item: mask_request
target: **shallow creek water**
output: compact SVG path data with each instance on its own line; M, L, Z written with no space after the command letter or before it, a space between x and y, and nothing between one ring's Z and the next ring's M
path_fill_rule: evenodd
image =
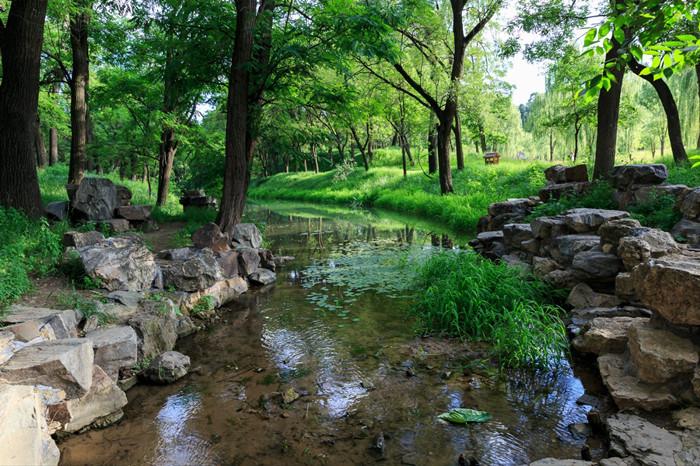
M416 337L409 312L412 291L391 270L406 258L466 244L467 238L454 237L434 226L392 214L274 203L251 205L246 217L265 223L265 239L275 254L296 257L278 270L278 284L228 306L208 329L179 341L177 349L191 357L193 370L187 377L170 386L140 385L130 390L123 420L114 426L67 438L60 445L63 465L215 465L374 464L455 465L460 454L486 465L519 465L544 457L577 458L584 440L574 438L567 429L568 424L586 421L586 407L575 404L584 391L581 382L568 365L553 373L531 375L515 373L501 375L479 362L486 348L438 339ZM494 417L487 423L464 426L446 425L435 418L440 412L460 406L487 411ZM279 396L291 387L302 397L286 405ZM383 453L376 445L380 433L384 441Z

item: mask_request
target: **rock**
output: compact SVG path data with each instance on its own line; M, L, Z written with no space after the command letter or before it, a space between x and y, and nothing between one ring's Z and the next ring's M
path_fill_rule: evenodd
M539 191L539 196L542 202L546 202L550 200L555 200L559 199L563 196L574 196L583 194L590 188L591 184L588 182L571 182L569 183L565 183L549 185Z
M69 231L63 234L62 242L64 246L69 247L81 248L86 246L90 246L99 243L105 239L104 235L100 232L96 231L79 232L75 231Z
M668 331L654 328L647 325L634 324L629 330L629 341L630 359L636 368L639 379L648 383L662 383L688 375L692 374L699 361L698 354L698 348L689 340L679 337Z
M0 368L0 381L18 385L35 385L39 384L64 390L69 397L81 396L88 392L91 386L92 380L93 351L89 340L83 339L64 339L52 341L42 342L27 346L17 351L13 357Z
M700 188L696 188L688 193L684 198L681 204L680 209L683 215L686 219L695 220L700 220Z
M78 432L95 423L100 427L104 427L117 421L123 416L122 408L127 404L127 398L124 392L117 386L116 382L105 373L100 366L94 364L92 375L92 386L87 394L79 398L66 400L61 403L48 406L48 411L51 419L60 423L63 431L71 433Z
M693 390L694 393L697 398L700 398L700 367L695 369L691 383Z
M130 190L126 186L120 185L116 185L116 189L117 203L118 206L129 206L132 198L132 194Z
M534 219L531 223L531 227L533 235L536 238L545 241L570 233L570 232L563 218L559 217L541 217Z
M200 189L194 190L187 191L183 197L181 197L179 201L185 210L192 208L200 209L205 208L216 208L217 202L215 198L208 196L206 196L204 191Z
M665 319L675 324L686 325L700 325L700 258L676 255L651 260L636 267L632 273L634 288L641 303L660 314Z
M566 302L573 308L607 307L613 307L620 304L620 300L615 296L596 292L588 285L584 283L580 283L573 288L569 294Z
M682 451L682 443L678 436L645 420L637 415L618 413L608 418L607 425L611 443L625 454L633 456L641 465L668 466L676 466L680 464L675 461L674 456Z
M110 291L120 290L137 291L149 289L156 276L156 265L153 254L149 251L141 239L134 236L110 238L94 245L78 248L78 252L82 261L86 273L93 278L99 279L104 287Z
M82 319L82 313L75 310L60 310L31 307L20 305L13 305L8 308L5 316L1 318L0 322L14 325L4 329L14 333L18 340L25 341L30 341L38 337L42 337L47 340L78 337L77 328L78 324ZM51 326L50 331L45 326Z
M301 397L292 386L289 389L285 391L282 395L283 400L285 404L290 404L292 403Z
M529 463L529 466L593 466L593 463L589 461L572 459L545 458Z
M565 269L563 270L555 270L543 276L541 279L555 288L572 288L586 278L586 274L576 269Z
M166 288L173 287L179 290L190 292L203 290L224 279L223 271L213 253L210 249L194 249L190 248L187 255L180 256L175 260L160 263L163 276L163 283Z
M652 317L652 312L649 310L644 308L633 306L616 306L614 307L595 307L575 309L571 313L572 318L582 321L589 322L595 318L600 317L604 318L627 317L635 318L640 317L648 318Z
M119 375L119 371L123 368L130 368L137 364L138 350L138 339L135 330L129 326L115 326L95 330L86 334L85 337L92 342L93 348L95 353L94 360L95 364L99 365L110 378L117 382Z
M165 313L153 310L149 311L144 310L129 319L128 323L136 332L138 339L138 360L142 361L145 359L152 358L162 353L173 349L177 339L177 320L176 315L172 312Z
M531 255L535 255L539 253L541 246L540 240L533 238L533 239L522 241L520 247L522 251L526 252Z
M556 174L552 173L553 178L547 177L547 170L545 170L545 175L548 180L554 183L583 182L588 182L588 172L586 164L580 164L575 166L565 167L563 170L559 169L556 170Z
M239 265L238 252L230 250L224 251L215 253L215 257L217 262L221 268L224 278L233 278L239 276Z
M176 331L178 338L190 335L197 331L197 327L189 316L182 315L177 317Z
M210 287L204 290L198 292L190 293L186 296L180 304L182 311L191 311L204 296L209 296L213 299L213 303L215 308L219 307L237 298L248 290L248 284L246 280L241 277L235 277L231 279L226 279L216 283Z
M166 384L172 383L183 377L188 373L190 366L190 358L187 356L175 351L168 351L161 354L155 358L142 375L150 381L155 383Z
M242 275L248 276L257 271L260 265L261 261L257 250L249 247L238 247L237 250L239 254L239 269Z
M127 307L134 308L138 308L141 301L145 298L145 294L143 292L135 291L125 291L120 290L116 291L113 291L106 296L111 300L121 304Z
M685 185L676 185L663 184L659 185L632 185L623 193L628 194L620 204L620 208L624 209L631 204L645 204L650 202L660 196L672 196L675 200L677 205L680 205L685 196L692 190Z
M599 461L599 466L636 466L636 461L631 457L622 458L616 457L610 458L604 458Z
M681 238L687 241L691 245L697 247L700 243L700 222L698 222L686 219L682 219L675 225L671 231L672 236L675 238Z
M231 236L231 240L238 246L256 249L261 247L262 243L262 237L256 225L251 223L243 224L245 223L240 223L234 226Z
M127 205L125 206L121 206L116 208L116 215L121 218L125 219L131 222L144 222L151 218L150 217L152 212L152 206L148 205Z
M506 201L494 203L489 205L488 210L489 215L493 217L506 214L513 214L525 216L532 210L534 204L530 199L524 198L518 198L516 199L509 199Z
M215 252L220 252L229 250L229 236L221 231L218 225L214 223L207 223L192 234L191 237L193 243L196 248L208 248Z
M103 220L97 223L96 227L101 230L110 232L112 234L118 233L122 233L126 232L130 230L131 226L128 220L121 218L115 218L113 219Z
M576 208L568 211L563 215L563 219L569 229L578 233L596 232L600 226L609 221L629 217L629 213L625 211L585 208Z
M593 279L609 279L615 277L622 267L622 264L616 255L603 253L602 251L591 250L577 253L572 262L573 268L584 272Z
M559 267L556 261L549 258L535 256L532 260L532 264L533 274L540 279L551 272L556 271Z
M672 416L678 427L686 429L695 430L700 430L700 408L696 407L690 407L674 412Z
M610 174L610 180L613 186L619 189L626 189L633 185L655 185L660 184L668 178L668 172L666 166L662 164L634 164L628 165L615 166Z
M66 201L58 201L56 202L52 202L47 204L44 210L46 217L52 220L62 221L68 218L70 202Z
M628 331L632 326L648 322L648 318L614 317L610 318L600 317L595 317L580 335L576 336L572 342L573 347L579 352L584 353L592 353L598 355L612 353L622 353L627 349Z
M636 293L634 287L634 281L630 273L619 273L615 279L615 293L618 298L624 301L630 302L634 302L636 299Z
M71 211L72 215L78 219L94 221L111 219L116 208L119 204L116 187L111 180L103 178L84 178L81 182L72 200Z
M270 250L266 249L259 249L258 252L261 260L260 267L274 272L276 271L276 264L274 256Z
M14 353L16 347L15 336L12 332L6 331L0 331L0 365L10 359Z
M566 235L557 237L554 241L550 253L552 258L562 265L567 265L572 263L574 257L581 252L588 251L598 247L600 241L600 237L593 235L586 235L576 234L574 235Z
M262 286L268 285L274 283L276 280L276 274L268 269L259 269L259 270L249 275L248 279L254 284Z
M532 230L530 224L518 223L514 223L512 224L508 224L503 227L503 239L507 250L514 249L521 249L521 242L533 239Z
M14 466L40 465L44 466L58 465L60 454L54 441L50 436L44 413L44 407L37 390L33 387L26 386L0 385L0 458L3 465Z
M636 230L642 228L640 223L638 220L630 218L622 218L606 222L599 227L598 232L601 239L601 246L608 244L612 245L612 249L611 252L616 252L620 239L627 236L632 236Z
M678 400L669 388L663 385L654 385L641 382L638 378L626 373L625 368L625 358L619 354L604 354L597 359L602 380L609 391L618 408L622 410L632 408L640 409L646 411L653 411L670 408L678 404Z
M655 229L643 228L636 230L635 235L622 238L619 243L618 254L622 260L627 270L631 270L641 263L646 262L651 258L656 258L670 254L677 253L679 249L678 245L670 234L661 230Z

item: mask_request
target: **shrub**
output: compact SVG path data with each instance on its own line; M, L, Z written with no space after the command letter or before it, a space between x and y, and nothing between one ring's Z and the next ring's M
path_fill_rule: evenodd
M641 224L650 227L659 228L669 232L673 226L681 220L682 216L679 210L675 208L676 199L673 195L656 193L652 193L648 200L644 202L631 205L628 209L634 219L639 220Z
M558 362L568 349L568 342L561 317L563 310L554 303L563 298L562 292L556 290L515 268L502 264L495 264L471 253L459 253L449 252L430 257L419 269L418 286L423 289L414 310L418 318L421 330L472 340L491 342L501 365L510 367L527 366L547 366Z
M608 183L603 181L593 183L587 192L579 195L562 196L559 200L554 200L541 204L535 208L528 218L531 220L538 217L559 215L573 208L589 208L612 209L618 209L614 199L612 186Z

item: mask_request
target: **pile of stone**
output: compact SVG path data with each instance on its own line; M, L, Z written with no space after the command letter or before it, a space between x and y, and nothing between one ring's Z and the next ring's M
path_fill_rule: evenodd
M45 209L46 214L50 219L59 220L69 219L75 222L95 222L99 228L116 233L126 232L132 228L156 228L151 218L152 207L148 205L131 205L132 192L124 186L114 184L111 180L103 178L84 178L79 185L67 185L69 201L50 202Z
M478 253L531 270L535 276L558 287L571 289L568 302L572 309L569 328L574 350L596 357L601 377L618 409L642 412L666 411L683 406L700 406L700 252L685 244L678 244L672 235L661 230L643 227L624 210L571 209L562 215L538 218L528 223L510 223L495 231L481 232L473 244ZM624 462L607 464L700 464L700 435L667 431L635 416L617 414L607 421L612 441L610 455L628 458ZM681 189L662 184L665 172L654 166L616 167L612 174L618 197L631 193L637 199L652 186L669 193ZM679 202L687 221L700 211L700 191L688 189ZM646 447L644 438L651 431L665 439L663 444ZM700 408L683 415L700 426ZM643 185L653 181L656 185Z
M205 194L204 190L199 189L197 190L186 191L179 201L185 211L192 209L216 209L217 205L216 199Z
M555 165L545 170L545 176L547 180L547 186L540 190L539 196L542 201L547 201L561 198L562 196L577 195L586 192L590 186L586 165L581 164L569 167L561 165Z

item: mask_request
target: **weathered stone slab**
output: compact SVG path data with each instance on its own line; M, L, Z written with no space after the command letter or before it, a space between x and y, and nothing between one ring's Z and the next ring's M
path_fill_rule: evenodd
M261 247L262 243L262 237L259 230L255 224L249 223L241 223L234 226L231 236L231 240L239 246L256 249Z
M531 227L533 235L536 238L544 241L548 241L553 238L570 233L570 231L566 225L565 221L560 217L538 217L531 222Z
M601 251L593 250L578 252L572 262L572 266L576 269L586 273L590 278L603 280L614 278L622 268L622 263L616 255L612 254L607 254Z
M204 296L211 296L214 307L219 307L234 300L244 293L248 290L248 283L243 277L235 277L234 278L223 280L204 290L198 292L190 293L184 297L180 305L183 312L190 312Z
M529 463L529 466L593 466L593 462L583 460L567 459L549 458L545 458Z
M599 227L598 232L601 238L601 247L605 250L606 245L610 245L610 250L605 252L610 252L615 253L621 238L628 236L633 236L638 229L642 228L640 223L638 220L630 218L623 218L606 222Z
M108 179L102 178L88 178L83 179L80 184L72 199L72 213L76 218L94 221L112 219L115 209L119 204L116 187L113 182Z
M686 219L682 219L675 225L671 231L671 234L676 238L683 238L691 245L697 247L700 243L700 222L698 222Z
M0 462L5 466L31 466L38 465L47 466L58 465L60 453L54 441L50 436L44 412L44 406L36 389L30 386L16 385L0 385Z
M139 361L157 356L159 354L173 349L177 339L177 318L173 312L142 311L129 319L128 323L136 332L138 339L138 357Z
M531 227L529 224L521 223L514 223L512 224L508 224L503 227L503 237L505 246L508 250L521 248L521 242L533 239L533 235Z
M636 368L638 377L643 381L649 383L663 383L684 376L690 377L699 361L698 354L698 349L690 340L679 337L666 330L652 328L648 325L641 325L635 324L629 329L629 341L630 359Z
M81 396L89 391L92 381L93 349L88 339L64 339L37 343L23 348L16 352L14 356L0 368L0 380L19 385L44 385L64 390L69 397Z
M580 233L596 232L600 226L609 221L629 217L629 213L625 211L587 208L576 208L568 211L563 215L563 219L567 226L575 232Z
M111 218L113 219L108 219L97 222L96 227L101 230L110 232L111 234L120 233L124 233L130 230L131 226L128 220L121 218Z
M592 353L598 355L612 353L622 353L627 349L628 333L630 327L649 322L648 318L614 317L610 318L604 317L595 317L590 323L572 342L573 347L578 351L582 353Z
M685 218L692 220L700 220L700 188L696 188L690 192L685 196L680 208Z
M1 364L10 359L14 353L16 344L15 343L15 336L12 332L6 331L0 331L0 364Z
M191 237L193 244L196 248L208 248L215 252L226 251L230 249L229 242L230 242L229 235L222 232L218 225L215 223L207 223L193 233Z
M52 220L62 221L68 218L70 203L67 201L55 201L47 204L44 210L46 217Z
M566 302L573 308L612 307L619 305L621 301L614 295L612 295L596 292L588 285L584 283L580 283L573 288L570 292Z
M584 194L590 187L592 183L586 182L570 182L568 183L554 184L546 186L539 191L539 196L542 202L546 202L550 200L554 200L559 199L563 196L570 196Z
M183 377L188 373L190 366L190 358L176 351L168 351L156 357L151 363L148 368L144 371L143 376L150 381L155 383L166 384L172 383Z
M239 269L242 275L247 276L257 271L259 267L261 261L257 249L253 249L248 247L240 247L236 249L239 254Z
M256 285L263 286L271 284L276 281L276 274L268 269L259 269L259 270L249 275L248 277L251 282Z
M173 252L171 256L178 258L167 262L161 262L160 264L163 276L163 283L166 288L173 287L178 290L190 292L205 290L224 278L223 271L212 251L209 249L197 249L189 248L187 254L183 251Z
M148 205L130 205L126 206L121 206L116 208L116 215L121 218L125 219L131 222L144 222L150 218L152 211L152 206Z
M676 462L675 456L682 451L683 447L681 440L678 436L649 422L638 416L630 414L619 413L608 418L607 423L612 449L617 450L621 453L633 456L639 465L652 466L680 466L684 464Z
M94 230L85 232L69 231L65 233L62 238L62 242L64 246L69 247L81 248L87 246L93 245L105 240L104 235L100 232Z
M571 264L574 258L578 253L591 250L598 247L600 242L600 236L592 235L573 234L575 235L565 235L557 237L553 242L550 252L553 259L563 265Z
M141 239L135 236L125 236L106 239L99 243L77 249L86 272L90 276L100 280L104 287L110 291L120 290L131 291L138 291L150 289L156 275L156 264L153 256Z
M610 174L610 180L614 187L621 189L625 189L635 185L655 185L660 184L668 178L668 172L666 166L662 164L633 164L625 165L615 166Z
M17 332L18 338L24 341L29 341L37 337L41 336L48 340L53 339L78 338L77 328L78 324L82 318L82 314L78 311L74 310L60 310L45 308L41 308L18 305L13 305L8 308L6 315L2 318L2 322L9 324L17 324L26 323L12 328ZM51 327L51 331L41 329L48 325ZM36 332L30 330L36 328Z
M99 365L114 381L118 380L120 369L133 367L137 363L138 353L138 339L135 330L129 326L114 326L95 330L86 334L86 338L92 342L93 348L95 353L94 360L95 364Z

